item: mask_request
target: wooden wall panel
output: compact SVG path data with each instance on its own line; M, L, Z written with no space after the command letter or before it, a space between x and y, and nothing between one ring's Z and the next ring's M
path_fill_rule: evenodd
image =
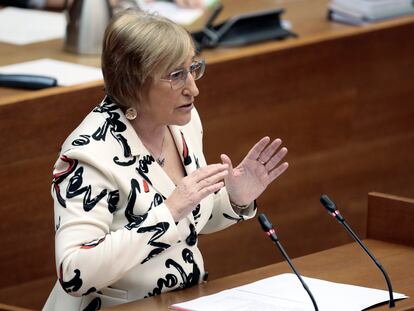
M278 230L280 239L291 256L297 256L349 242L351 238L326 213L319 203L320 194L327 193L334 199L349 222L361 236L365 236L366 224L366 193L373 190L410 196L414 195L414 157L414 107L413 100L414 62L412 55L414 44L405 39L414 32L412 24L404 26L335 40L229 61L226 65L214 64L207 66L206 75L200 83L200 94L197 105L204 123L205 133L205 150L210 161L217 161L221 152L227 152L237 165L253 143L262 136L281 137L289 150L287 158L290 164L288 171L258 199L260 211L265 211ZM205 256L206 267L214 278L272 263L282 258L263 234L255 219L236 227L214 235L201 237L201 246ZM217 249L217 241L226 241L226 245ZM397 45L400 52L395 56Z
M0 223L0 233L2 249L0 255L0 271L2 287L12 286L50 275L55 274L54 263L54 235L53 204L50 194L53 167L61 144L66 137L80 121L103 96L102 85L95 88L68 88L58 94L26 100L8 105L0 105L0 144L2 148L0 155L0 178L1 184L0 191L2 216L7 220Z

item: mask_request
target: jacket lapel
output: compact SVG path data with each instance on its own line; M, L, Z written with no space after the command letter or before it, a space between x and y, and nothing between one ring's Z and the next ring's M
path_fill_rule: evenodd
M175 185L159 164L158 164L144 145L131 124L122 111L119 108L120 119L118 120L125 124L126 128L120 135L122 136L122 140L127 147L123 148L127 150L125 162L129 162L134 163L138 175L139 175L158 192L165 197L168 197L175 188Z
M187 175L194 171L198 168L198 159L196 158L192 143L184 133L182 127L176 126L170 126L170 130L171 132L176 146Z
M158 192L166 198L172 193L176 186L159 164L158 164L144 145L131 124L122 111L119 108L119 121L125 124L126 128L121 134L122 140L126 146L126 162L134 162L138 174ZM171 133L187 175L196 170L199 166L197 157L191 141L184 132L182 126L169 126Z

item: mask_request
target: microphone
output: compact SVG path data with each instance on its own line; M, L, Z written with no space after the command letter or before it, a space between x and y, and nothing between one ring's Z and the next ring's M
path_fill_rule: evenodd
M276 245L286 261L287 261L289 265L296 275L312 301L315 310L317 311L319 310L315 300L311 292L299 273L298 272L283 247L279 241L274 229L273 226L268 219L264 213L260 214L258 218L259 222L260 223L262 228L270 238Z
M327 209L328 213L332 215L340 224L344 226L347 231L352 237L364 250L374 262L383 274L386 281L390 297L389 302L389 308L395 307L395 303L393 295L392 285L387 273L381 265L374 256L360 239L349 226L346 222L344 218L340 213L337 208L335 204L328 196L324 194L320 197L320 201L323 206Z

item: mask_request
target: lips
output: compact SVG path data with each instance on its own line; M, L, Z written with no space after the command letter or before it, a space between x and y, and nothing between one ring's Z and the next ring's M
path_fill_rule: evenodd
M193 107L193 103L188 103L190 104L186 104L176 107L179 109L189 109Z

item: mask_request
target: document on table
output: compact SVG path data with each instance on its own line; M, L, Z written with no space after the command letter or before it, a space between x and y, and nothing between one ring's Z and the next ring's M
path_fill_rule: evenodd
M64 37L66 24L66 19L64 13L50 12L37 10L16 8L12 7L8 7L0 10L0 41L7 43L18 45L22 45L29 44L41 41L45 41Z
M183 8L174 3L165 1L151 1L149 2L145 0L136 0L139 7L144 11L152 13L156 12L160 15L166 17L175 22L184 25L188 25L192 23L204 13L204 9L200 8L194 9L187 8ZM203 0L204 7L208 7L212 5L218 1L216 0Z
M57 79L58 85L63 86L67 86L104 79L100 68L87 66L51 59L39 59L32 61L26 62L0 67L0 74L25 74L47 76Z
M174 310L203 311L229 311L233 310L244 311L257 311L255 310L268 311L274 310L283 311L313 311L314 307L308 295L297 278L295 274L282 274L245 285L222 291L216 294L202 297L189 301L172 305L170 308ZM307 277L303 278L314 296L320 311L360 311L371 306L388 301L389 297L388 291L331 282ZM394 299L409 298L402 294L394 293Z

